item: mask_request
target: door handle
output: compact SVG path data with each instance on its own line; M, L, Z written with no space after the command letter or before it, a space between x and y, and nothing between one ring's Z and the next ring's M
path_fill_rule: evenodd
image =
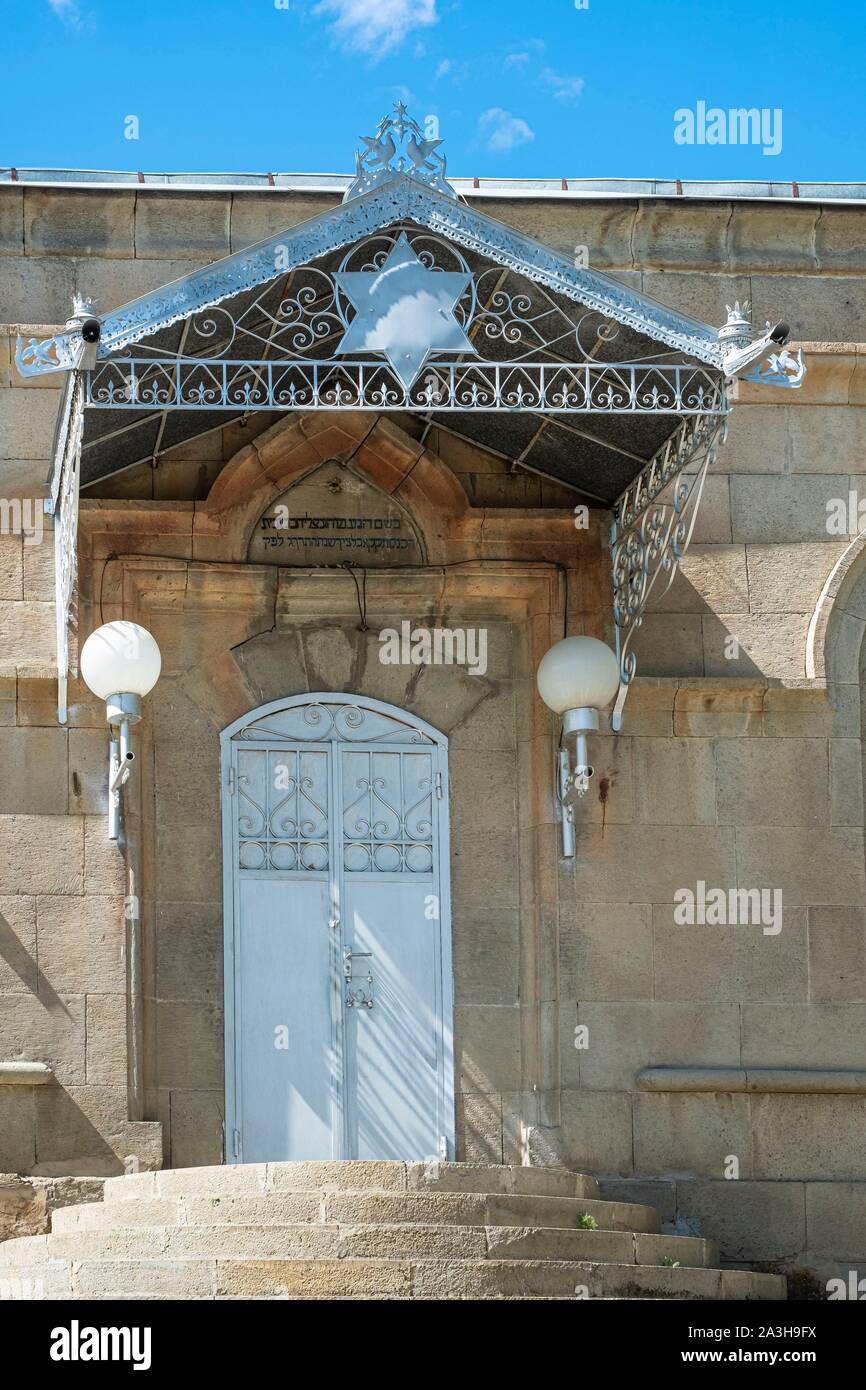
M339 915L330 917L328 924L329 929L337 929L340 925L340 919Z

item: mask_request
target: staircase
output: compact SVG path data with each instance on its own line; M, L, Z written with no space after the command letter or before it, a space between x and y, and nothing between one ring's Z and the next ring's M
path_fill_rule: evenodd
M454 1163L306 1162L167 1170L109 1179L101 1202L56 1210L50 1233L0 1243L0 1298L89 1299L527 1299L601 1299L782 1300L787 1296L784 1277L716 1268L717 1249L703 1238L659 1234L659 1216L652 1207L599 1199L596 1179L564 1170Z

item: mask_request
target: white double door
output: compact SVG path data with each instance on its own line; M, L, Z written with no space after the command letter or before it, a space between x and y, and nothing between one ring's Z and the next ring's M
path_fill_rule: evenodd
M231 853L231 900L226 944L227 1066L226 1157L231 1162L348 1158L418 1159L453 1156L453 1080L451 1046L451 975L447 880L440 861L447 838L446 754L443 747L330 742L277 744L249 737L228 744L225 850Z

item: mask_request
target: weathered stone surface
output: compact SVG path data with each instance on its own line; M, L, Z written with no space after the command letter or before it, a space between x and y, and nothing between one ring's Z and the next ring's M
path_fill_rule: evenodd
M631 1097L623 1092L600 1092L567 1089L562 1091L562 1130L565 1150L581 1167L596 1173L629 1175L634 1171Z
M816 906L809 909L810 988L812 1000L831 1002L866 1002L866 916L861 908Z
M825 825L828 821L830 784L827 741L822 739L786 739L763 738L759 740L719 739L716 744L715 755L718 783L718 813L720 823L747 825Z
M866 1120L866 1098L859 1096L833 1096L760 1095L750 1097L754 1170L755 1178L786 1180L821 1179L866 1180L866 1161L862 1141L863 1127Z
M135 239L135 256L140 258L204 260L226 256L230 253L229 236L231 201L226 194L172 194L168 197L158 191L139 191L135 201L134 233Z
M649 905L579 903L574 906L563 904L560 909L560 954L562 998L601 1000L651 999L653 962L652 913Z
M0 195L0 254L24 254L24 222L23 209L24 189L6 185Z
M5 896L0 896L0 994L36 992L38 978L36 928L36 899L31 896Z
M7 893L37 894L42 893L81 893L83 886L84 860L84 836L80 820L60 816L0 815L0 887Z
M520 1015L516 1007L492 1006L458 1006L455 1010L455 1051L459 1090L488 1092L506 1089L518 1074L519 1038Z
M709 1181L679 1179L676 1184L676 1222L679 1229L699 1231L717 1242L723 1258L730 1261L751 1260L797 1262L806 1245L806 1209L803 1184L732 1180Z
M453 937L453 957L455 978L460 980L459 997L462 1004L517 1005L519 990L519 913L514 910L491 909L460 913L454 922Z
M121 993L126 987L124 901L118 896L40 895L36 900L40 982L40 992L50 996L51 991L62 993Z
M223 1082L223 1042L221 1009L214 1004L180 1003L161 1001L158 1006L157 1026L158 1078L161 1086L203 1089L219 1089Z
M0 766L4 770L0 786L0 814L65 815L67 808L67 796L65 772L67 755L66 734L62 729L10 729L0 729Z
M637 1094L634 1098L634 1164L638 1173L663 1175L684 1173L723 1179L730 1155L738 1158L741 1177L752 1177L750 1098L742 1095L696 1094Z
M579 1051L581 1086L596 1091L633 1091L636 1073L645 1065L671 1065L689 1062L719 1065L739 1057L739 1015L735 1005L726 1004L711 1008L702 1003L592 1003L580 1001L576 1020L588 1028L588 1047Z
M223 915L221 903L189 903L159 902L155 909L157 994L160 999L168 1001L192 1001L211 1004L221 1002L223 993Z
M63 1084L83 1083L85 1079L84 1059L85 1037L85 1002L82 996L64 995L50 995L46 998L13 993L4 997L0 1018L0 1054L4 1061L39 1061L50 1065ZM34 1088L39 1091L55 1091L56 1087L50 1085Z
M773 924L750 919L737 925L678 925L674 919L674 909L669 905L653 907L654 946L653 950L654 998L673 1001L686 998L714 1003L755 1001L805 1003L808 997L809 979L806 908L782 908L780 930L776 933L777 922L772 897L767 901Z
M835 499L847 500L849 485L847 474L839 474L838 465L836 471L817 476L770 478L754 476L735 476L730 479L733 535L734 541L750 544L785 543L817 541L826 543L835 539L828 529L828 505Z
M24 209L25 239L28 256L51 254L67 256L132 257L135 253L133 243L133 217L136 199L131 190L112 192L71 187L60 189L29 187L25 190Z
M846 828L824 829L821 838L821 853L815 856L814 832L798 828L750 827L748 832L738 832L737 843L738 881L749 886L767 886L780 889L786 905L807 904L850 905L863 902L864 893L862 852L862 831Z

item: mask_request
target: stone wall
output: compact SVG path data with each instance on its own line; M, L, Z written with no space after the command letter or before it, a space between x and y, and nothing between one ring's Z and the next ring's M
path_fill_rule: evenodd
M753 297L756 319L786 317L808 350L810 374L797 394L740 388L729 439L708 481L696 538L676 584L644 622L623 734L596 742L597 781L578 811L576 861L560 863L550 775L555 729L531 692L534 663L562 629L561 580L551 561L570 567L569 626L610 636L603 514L576 544L564 492L437 431L424 444L439 490L417 502L422 530L441 512L459 557L511 557L516 593L503 592L501 564L447 591L448 610L482 617L492 631L490 691L427 672L418 684L385 682L343 587L249 572L235 512L252 477L271 500L288 441L269 419L229 427L104 484L82 504L82 631L122 612L154 627L167 663L144 730L140 804L130 806L130 834L139 842L143 985L130 1017L130 866L105 840L103 711L76 686L68 730L54 718L51 541L0 534L0 1060L47 1061L55 1071L53 1086L0 1086L0 1167L24 1173L120 1171L130 1155L143 1165L220 1162L222 1138L221 910L216 765L218 729L257 703L318 686L366 693L411 708L452 736L455 965L461 1154L496 1161L564 1161L602 1174L613 1188L649 1189L671 1225L717 1237L727 1258L866 1270L866 1183L862 1139L866 1097L858 1090L866 1013L860 656L866 615L856 513L842 535L828 533L828 505L861 489L866 465L866 251L859 208L727 203L483 201L478 206L565 252L586 244L590 262L711 323L735 297ZM16 325L63 321L74 289L95 294L103 311L331 205L332 200L295 195L56 191L2 187L0 198L0 352L0 497L41 497L58 399L56 386L23 384L9 358ZM674 894L697 885L781 890L784 928L677 925ZM431 578L398 600L419 620L447 596ZM768 1074L777 1068L834 1074L786 1092ZM371 625L394 617L396 594L372 581ZM380 446L417 461L413 438L380 428ZM660 1088L645 1073L677 1068ZM726 1081L688 1073L725 1068Z

